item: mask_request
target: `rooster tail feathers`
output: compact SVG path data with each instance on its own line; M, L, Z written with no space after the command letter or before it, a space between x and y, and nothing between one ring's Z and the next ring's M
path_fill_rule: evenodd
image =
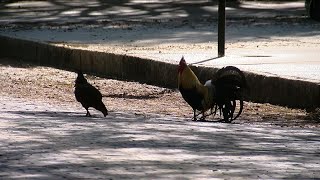
M240 105L238 114L232 119L237 119L241 114L243 110L244 103L242 98L238 101L240 101Z
M244 73L238 68L233 66L228 66L218 70L218 71L213 79L214 82L218 84L226 84L238 86L240 88L248 88L248 87Z
M219 107L223 112L224 120L230 122L235 119L239 117L243 110L243 103L244 89L247 89L248 87L244 73L239 69L237 67L231 66L227 66L217 71L217 72L211 82L214 86L216 89L215 99ZM232 117L235 111L237 99L239 102L239 106L240 104L239 110L235 117Z

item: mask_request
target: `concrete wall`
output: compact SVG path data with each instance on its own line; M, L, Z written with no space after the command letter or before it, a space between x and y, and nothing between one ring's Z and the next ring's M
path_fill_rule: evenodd
M0 57L10 57L62 69L73 70L80 69L84 72L99 75L103 77L132 81L136 81L149 84L171 88L177 88L177 65L173 64L135 57L115 54L83 50L73 49L51 45L44 43L18 39L0 36ZM250 90L247 94L246 99L255 102L268 103L297 108L320 107L320 85L315 83L295 80L291 80L277 77L269 77L245 72L245 73ZM199 78L201 82L204 82L212 77L217 70L216 68L202 67L191 66L192 69Z

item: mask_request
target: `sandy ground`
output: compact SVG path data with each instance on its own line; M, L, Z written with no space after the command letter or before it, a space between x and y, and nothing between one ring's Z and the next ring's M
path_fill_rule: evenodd
M74 89L74 81L76 77L76 73L71 72L48 67L39 66L10 59L0 59L0 86L2 87L1 96L9 97L20 98L32 101L38 101L50 104L61 104L73 107L82 107L76 100L73 93ZM164 116L177 117L191 119L192 115L192 109L186 104L177 90L168 89L134 82L128 82L102 78L93 76L87 75L88 81L98 88L105 97L103 99L109 110L114 111L123 111L148 116L155 114ZM238 123L264 123L282 126L297 126L310 127L319 126L319 117L313 115L307 114L305 110L293 109L267 104L259 104L246 102L244 111L240 119L233 122ZM214 117L209 117L208 120L218 120L219 116ZM83 108L83 113L85 116L85 111Z

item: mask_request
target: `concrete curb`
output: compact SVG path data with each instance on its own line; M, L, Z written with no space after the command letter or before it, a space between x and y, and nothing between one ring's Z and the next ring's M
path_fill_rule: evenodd
M104 77L140 82L155 85L171 88L177 88L177 66L178 65L130 56L99 52L60 47L40 42L18 39L4 36L0 36L0 57L10 57L32 62L42 65L52 66L58 68L70 70L80 69L87 73L95 74ZM320 84L297 80L293 80L277 77L271 77L245 72L245 73L250 90L247 95L246 100L263 103L268 103L297 108L320 107ZM199 78L202 83L211 78L213 74L218 69L199 66L192 66L192 68Z

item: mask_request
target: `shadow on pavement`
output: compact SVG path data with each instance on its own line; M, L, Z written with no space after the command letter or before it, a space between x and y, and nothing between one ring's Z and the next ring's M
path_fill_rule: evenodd
M82 113L70 111L43 111L3 111L7 115L2 120L0 128L2 144L0 150L0 177L6 179L41 179L45 178L54 179L66 178L71 179L86 178L99 179L165 179L188 178L194 179L201 178L228 178L255 179L259 178L266 179L271 178L279 179L283 178L304 179L320 177L318 170L320 166L318 154L319 150L319 132L314 130L280 128L269 126L250 126L214 123L200 123L165 117L155 117L147 118L143 116L116 112L111 112L107 118L97 115L92 118L83 117Z
M95 44L105 46L112 44L120 45L123 44L127 46L131 44L132 48L126 51L134 50L135 47L143 46L156 45L167 43L205 43L217 41L217 1L204 0L196 1L195 0L185 1L180 0L174 1L161 1L157 0L144 2L132 0L110 1L94 0L96 1L64 1L51 0L49 1L4 1L0 2L0 22L4 22L0 31L4 31L4 34L26 38L30 38L52 43L71 43L87 46L86 44ZM296 36L303 37L313 36L319 34L317 23L307 19L305 10L302 1L289 1L273 2L270 4L253 4L249 1L245 2L228 3L227 16L227 39L236 42L241 41L245 42L252 41L271 41L278 36L279 38ZM293 43L308 43L298 40L289 40ZM13 29L6 29L13 24Z

